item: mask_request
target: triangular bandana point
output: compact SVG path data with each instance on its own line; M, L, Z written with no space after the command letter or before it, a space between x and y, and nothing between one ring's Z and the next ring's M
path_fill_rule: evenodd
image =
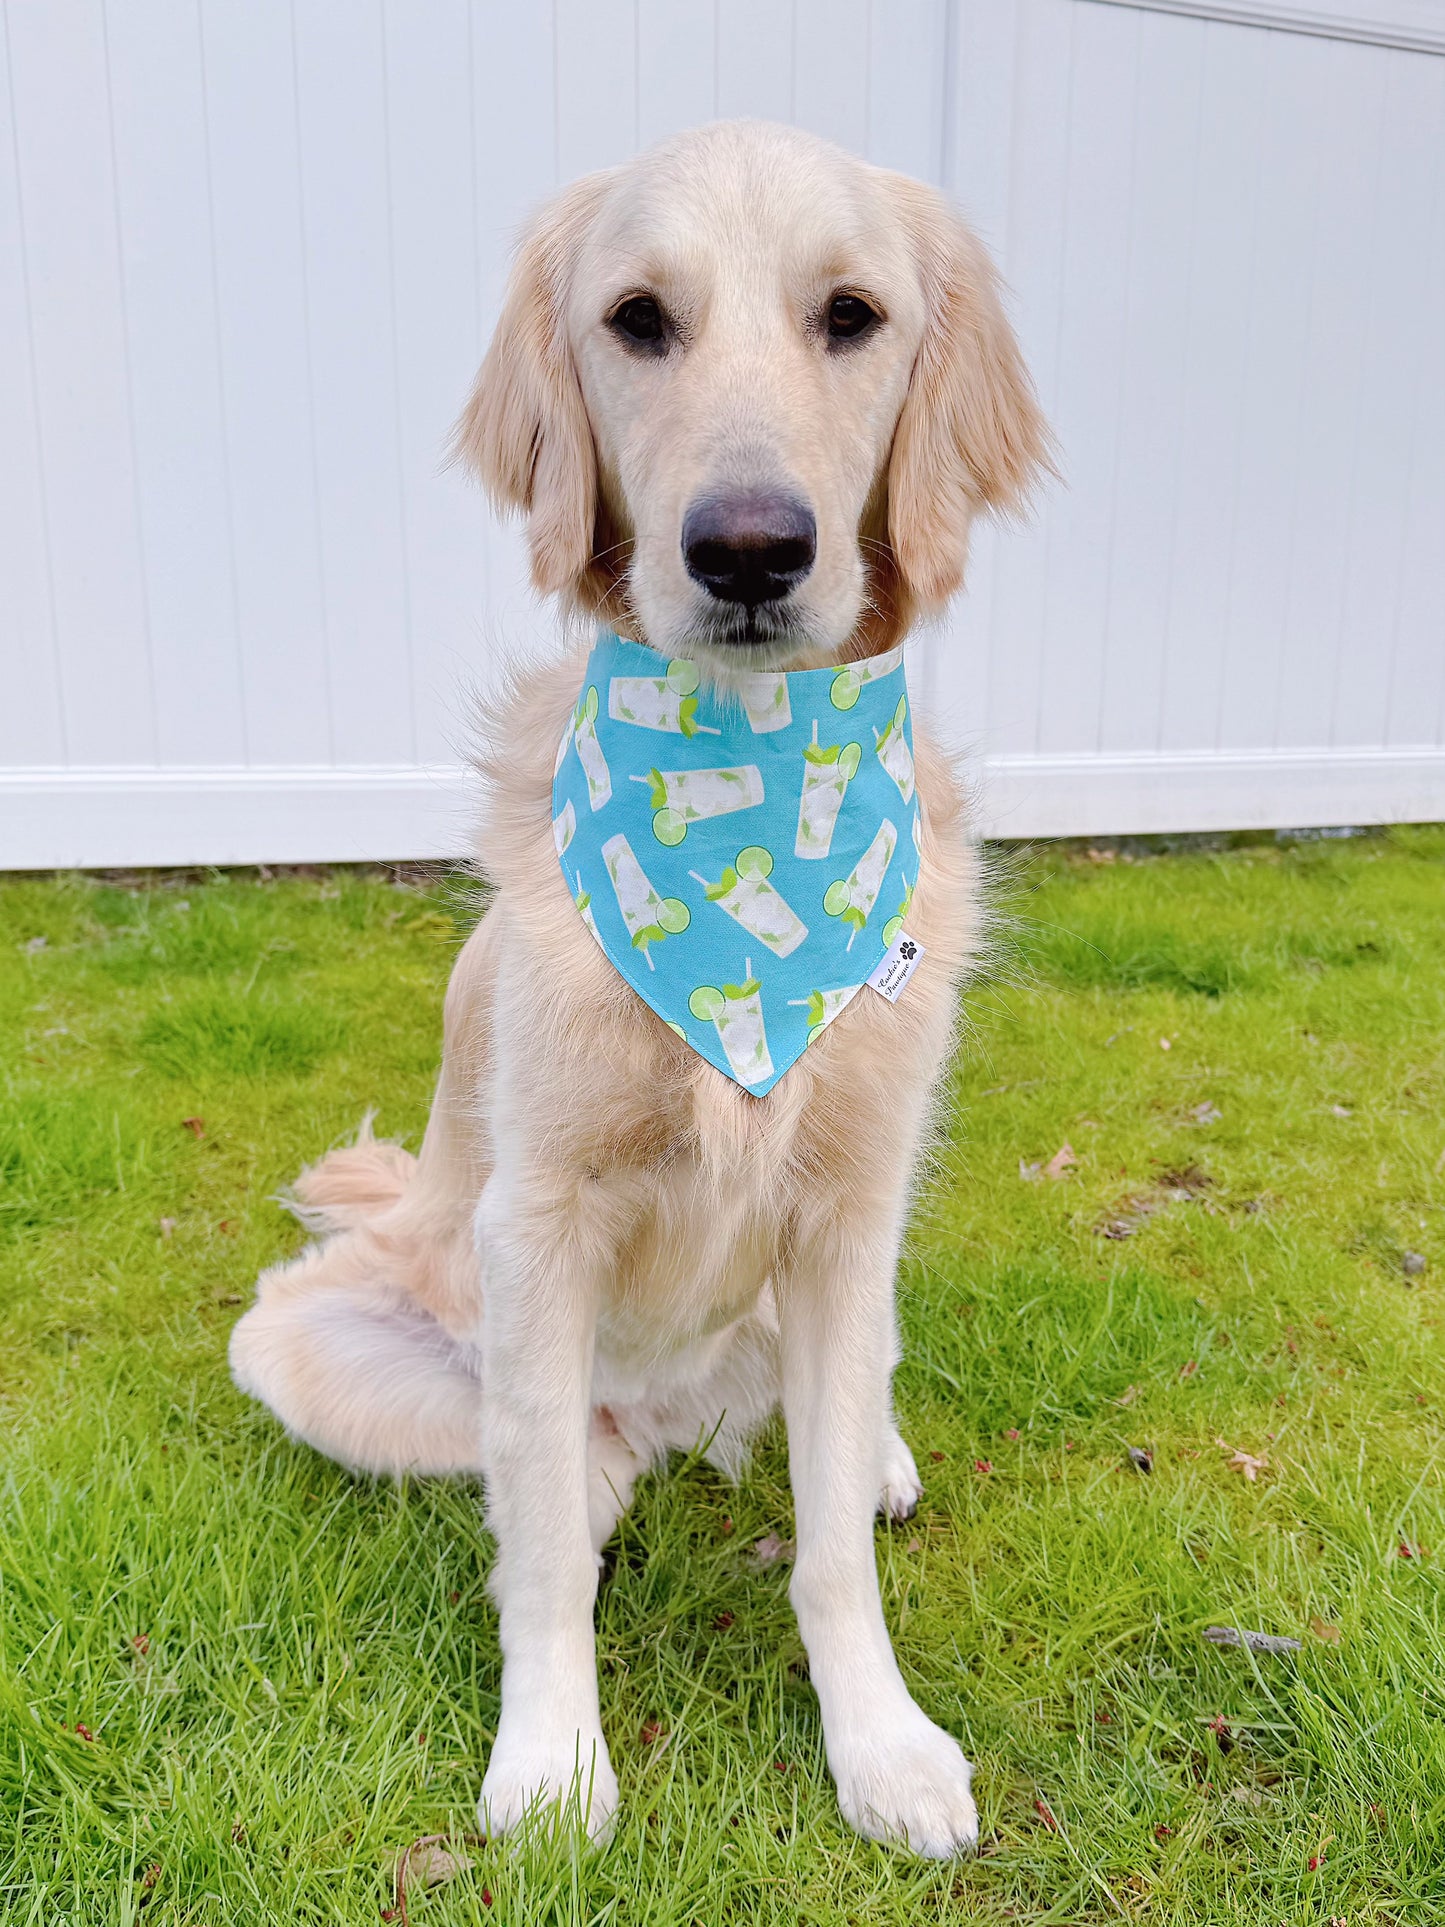
M732 693L710 686L698 665L603 632L590 655L560 749L553 784L553 835L565 883L588 928L621 976L705 1060L757 1096L769 1090L869 980L899 932L917 881L918 814L909 701L901 648L861 663L808 671L750 673Z

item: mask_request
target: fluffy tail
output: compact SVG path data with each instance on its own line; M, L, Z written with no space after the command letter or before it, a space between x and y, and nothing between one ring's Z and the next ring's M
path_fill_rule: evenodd
M291 1192L280 1200L306 1228L319 1236L349 1229L373 1220L398 1202L416 1170L416 1159L398 1145L376 1139L372 1129L374 1112L365 1113L354 1144L337 1148L300 1173Z
M481 1389L476 1351L449 1333L429 1309L428 1283L454 1270L453 1290L461 1296L476 1265L465 1230L451 1237L423 1198L411 1213L402 1204L418 1171L417 1161L397 1146L375 1140L369 1113L354 1144L332 1152L302 1173L285 1204L318 1239L297 1257L261 1274L255 1303L233 1329L229 1350L232 1373L239 1388L269 1406L293 1435L351 1468L376 1473L467 1474L478 1470Z

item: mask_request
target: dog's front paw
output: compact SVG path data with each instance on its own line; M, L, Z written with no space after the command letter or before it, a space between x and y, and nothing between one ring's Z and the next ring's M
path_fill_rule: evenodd
M556 1745L499 1736L489 1760L477 1812L482 1832L491 1839L514 1831L527 1822L576 1826L595 1842L605 1841L610 1834L618 1800L618 1786L602 1736L576 1733Z
M912 1454L897 1430L893 1429L885 1443L883 1458L883 1472L878 1511L887 1519L900 1523L912 1517L922 1496L923 1489Z
M851 1735L840 1749L829 1749L842 1814L857 1831L871 1838L900 1846L925 1857L941 1859L974 1850L978 1833L977 1811L971 1793L971 1767L954 1738L928 1720L916 1706L910 1706L906 1717L893 1721L889 1727Z

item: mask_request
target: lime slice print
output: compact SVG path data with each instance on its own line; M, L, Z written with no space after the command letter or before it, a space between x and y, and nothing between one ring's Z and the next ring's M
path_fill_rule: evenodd
M735 865L738 876L765 879L771 874L774 866L774 858L769 850L761 846L749 846L738 853Z
M885 944L890 945L903 926L903 919L901 915L894 915L883 925L882 934Z
M589 685L583 704L583 714L586 720L590 722L595 721L599 711L599 700L597 688Z
M830 698L835 708L845 711L851 709L857 703L862 684L852 668L844 668L835 678L830 688Z
M679 934L687 929L690 923L690 912L685 902L674 897L662 899L657 915L657 922L667 934Z
M683 697L694 693L699 686L700 676L696 663L688 659L675 659L669 662L666 672L666 680L670 688Z
M715 1021L725 1008L725 1002L722 992L715 987L704 985L697 988L691 993L688 1006L690 1013L702 1021Z
M674 847L682 843L687 833L687 824L678 812L668 806L656 811L652 821L653 832L657 840L665 846Z
M684 1028L679 1024L670 1020L664 1020L668 1028L680 1039L686 1043L687 1041L687 1034Z
M851 890L846 880L838 880L830 884L824 895L823 906L826 914L833 917L841 916L851 906Z
M850 742L843 747L839 761L839 768L849 782L856 774L861 762L861 746L855 742Z

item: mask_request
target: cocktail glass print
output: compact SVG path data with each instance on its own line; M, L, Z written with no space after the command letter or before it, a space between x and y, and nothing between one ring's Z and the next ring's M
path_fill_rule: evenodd
M559 857L565 853L576 833L576 816L573 804L569 799L561 812L553 821L554 844Z
M774 868L774 856L762 846L750 846L740 851L733 865L728 866L715 884L696 872L689 873L704 889L707 898L780 958L790 956L807 937L807 927L768 880Z
M605 946L596 924L592 906L591 894L584 886L582 875L579 870L575 875L574 903L592 937L605 952Z
M883 767L897 787L904 804L910 803L916 790L913 758L904 731L907 708L906 697L900 696L895 712L886 728L881 734L875 729L875 751Z
M698 986L690 995L688 1009L697 1020L712 1022L735 1079L747 1088L771 1080L774 1068L767 1044L759 981L752 977L750 957L744 963L744 983Z
M573 741L586 778L590 805L594 814L611 799L612 789L610 772L594 727L600 704L596 686L589 686L578 706L573 727Z
M824 895L823 908L828 915L841 918L852 927L846 948L850 950L857 935L864 927L874 907L897 843L897 828L891 821L885 818L864 854L848 877L831 883Z
M652 770L647 778L633 775L631 781L651 785L654 836L664 845L672 848L684 841L690 823L759 805L765 800L762 774L755 765L671 771Z
M812 743L803 748L804 770L794 854L802 860L828 856L838 815L848 784L860 766L862 749L856 741L840 745L819 745L818 724L814 721Z
M643 728L682 735L687 740L699 734L720 734L720 730L697 722L697 691L701 677L695 662L685 659L670 660L663 677L613 677L609 683L608 713L611 719Z
M845 666L839 671L830 687L830 699L836 709L845 711L854 707L864 686L889 674L898 667L902 660L903 650L900 646L874 658Z
M884 924L882 933L885 944L891 945L897 935L901 932L904 922L910 911L914 892L914 885L909 883L905 875L904 881L905 885L904 894L895 914Z
M690 911L681 899L661 896L644 871L624 835L616 835L602 844L602 853L620 912L634 948L642 953L650 970L655 969L650 946L686 930L690 922Z
M750 672L741 677L738 690L753 734L764 734L788 727L792 721L787 675L782 673Z
M811 1046L862 986L858 983L845 986L827 990L813 990L807 999L788 999L790 1006L805 1008L808 1014L807 1044Z

